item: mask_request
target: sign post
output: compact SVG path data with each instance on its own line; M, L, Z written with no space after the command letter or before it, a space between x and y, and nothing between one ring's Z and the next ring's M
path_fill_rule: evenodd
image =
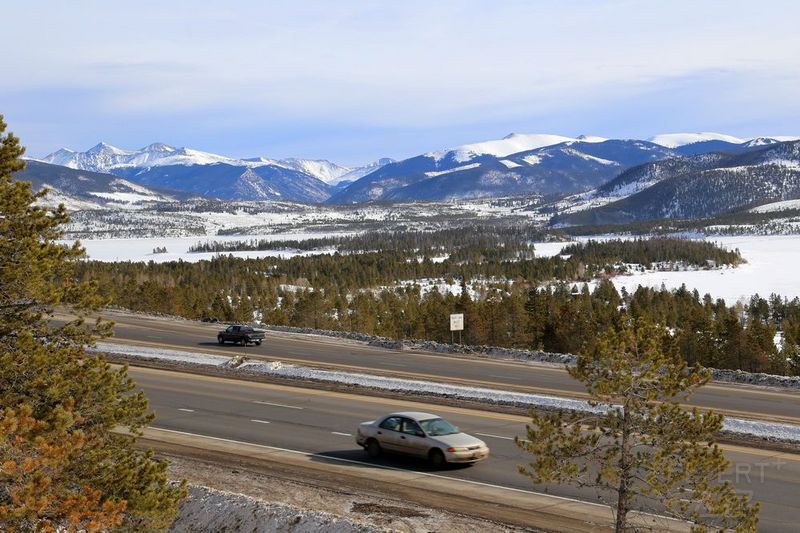
M461 334L464 328L464 314L450 314L450 322L451 340L451 344L455 340L453 339L454 331L459 331L459 345L462 341Z

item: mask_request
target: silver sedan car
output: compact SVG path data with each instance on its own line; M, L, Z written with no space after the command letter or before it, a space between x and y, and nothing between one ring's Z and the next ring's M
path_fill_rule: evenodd
M372 421L361 423L358 428L355 441L366 450L370 457L377 457L384 452L398 453L427 459L433 467L438 468L450 463L466 463L471 464L486 459L489 454L489 449L483 441L462 432L456 427L437 415L420 412L400 412L387 415Z

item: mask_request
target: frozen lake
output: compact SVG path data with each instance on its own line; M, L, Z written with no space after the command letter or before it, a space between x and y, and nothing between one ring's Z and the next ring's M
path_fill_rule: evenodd
M196 236L186 237L96 239L80 241L90 259L105 262L127 261L164 262L182 260L188 262L193 262L214 257L216 253L188 253L189 248L199 243L213 242L263 240L275 241L286 240L304 240L334 236L346 235L350 233L279 233L266 235L243 235L202 237ZM224 253L235 257L254 258L282 256L286 258L298 255L309 255L308 252L285 250L267 250L265 251L246 251ZM154 248L166 248L167 253L153 254Z
M732 269L684 272L655 272L616 277L613 281L618 290L623 286L630 292L640 285L657 288L663 285L670 289L679 288L683 283L691 290L696 288L702 295L709 293L715 298L723 298L730 304L742 298L747 298L756 293L765 298L774 293L791 298L800 297L800 278L797 273L800 262L800 236L738 236L734 237L715 237L707 239L729 249L739 249L747 263Z

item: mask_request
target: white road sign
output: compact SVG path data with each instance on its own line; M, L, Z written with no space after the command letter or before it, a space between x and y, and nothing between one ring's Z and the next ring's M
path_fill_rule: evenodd
M450 331L462 331L464 328L464 314L450 314Z

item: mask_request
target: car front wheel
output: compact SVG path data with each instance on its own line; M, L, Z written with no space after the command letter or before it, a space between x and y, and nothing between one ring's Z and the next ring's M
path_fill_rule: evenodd
M258 346L260 346L262 342L261 340L257 340L256 342L255 340L255 345Z
M370 458L376 458L380 456L382 452L382 448L376 439L369 439L366 444L365 449Z
M428 457L431 467L436 469L444 467L446 464L446 460L444 455L441 450L435 449L430 452Z

